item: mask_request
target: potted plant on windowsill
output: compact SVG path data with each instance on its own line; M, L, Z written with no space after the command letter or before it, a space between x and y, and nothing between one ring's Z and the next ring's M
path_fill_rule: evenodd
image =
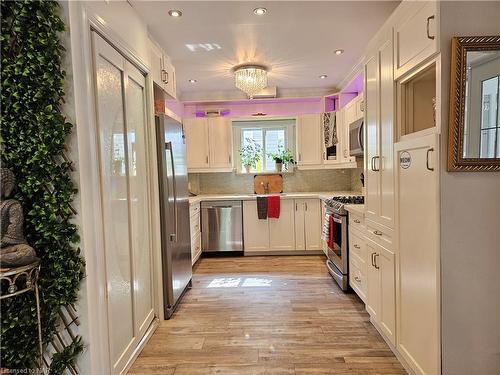
M246 173L250 173L251 168L256 168L261 158L262 152L262 146L258 144L251 138L246 138L246 145L242 147L239 151L241 161L245 169Z
M283 144L279 143L277 148L277 152L273 153L269 153L268 156L272 158L275 162L276 172L282 172L284 166L286 171L291 171L291 167L296 163L293 156L292 152L288 149L284 148Z

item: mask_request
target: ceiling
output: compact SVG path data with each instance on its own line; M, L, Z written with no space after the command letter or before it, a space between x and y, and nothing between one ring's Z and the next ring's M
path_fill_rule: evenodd
M176 69L177 87L183 100L224 99L245 96L234 85L231 70L233 66L243 63L260 63L270 68L268 85L278 87L279 93L311 93L336 89L342 80L361 56L366 45L400 2L397 1L238 1L158 1L128 0L148 25L151 34L169 55ZM260 6L267 8L265 16L255 16L253 9ZM182 10L182 17L176 18L167 15L170 9ZM333 53L337 49L344 49L344 53L340 56ZM329 75L325 80L318 77L323 74ZM196 83L189 83L189 79L197 79Z

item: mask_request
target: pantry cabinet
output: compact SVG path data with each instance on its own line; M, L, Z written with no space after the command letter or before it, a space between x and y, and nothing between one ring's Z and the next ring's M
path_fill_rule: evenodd
M175 69L171 62L169 57L165 53L154 41L150 39L149 42L151 73L152 79L157 85L159 87L171 97L176 99L176 84Z
M322 164L322 152L323 148L322 143L322 133L321 114L306 114L298 117L296 127L297 125L297 163L299 167L304 166L318 166Z
M232 137L230 120L222 117L215 117L213 118L187 118L183 120L184 131L186 139L187 155L188 172L232 172Z
M388 35L387 39L365 65L365 89L366 101L365 105L366 115L365 135L366 143L365 155L366 197L365 205L367 219L390 228L394 228L394 180L393 161L394 123L394 93L392 36Z
M418 374L432 374L439 373L440 367L439 355L440 339L439 276L440 272L439 251L439 144L437 134L398 142L395 146L398 163L396 178L397 194L399 205L399 216L398 220L399 234L398 248L399 252L399 276L397 285L398 325L398 350L412 368Z
M439 31L438 3L434 1L423 1L421 2L409 2L405 4L406 10L398 19L394 27L394 56L395 76L398 78L437 52L439 40L438 29Z

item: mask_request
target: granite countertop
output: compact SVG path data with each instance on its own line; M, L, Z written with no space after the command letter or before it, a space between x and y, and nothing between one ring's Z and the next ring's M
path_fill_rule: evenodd
M343 207L349 212L350 212L364 216L365 210L365 205L363 204L348 204Z
M330 192L287 192L280 194L282 199L318 198L324 200L332 197L338 195L359 195L359 192L343 191L332 191ZM202 201L217 200L253 200L257 198L257 194L203 194L201 195L193 196L189 197L189 203L192 204L198 203Z

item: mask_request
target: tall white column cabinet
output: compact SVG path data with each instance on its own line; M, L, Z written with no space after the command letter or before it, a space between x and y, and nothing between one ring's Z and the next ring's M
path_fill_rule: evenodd
M399 142L395 145L397 160L396 180L398 203L398 247L399 251L397 295L398 337L398 348L400 353L417 373L426 374L437 374L440 370L440 347L439 334L440 330L439 285L440 264L439 259L439 177L439 150L438 135L432 135Z
M413 374L432 375L441 373L440 358L439 223L439 116L435 114L433 103L441 103L438 92L439 58L432 58L437 49L439 18L438 5L434 2L403 2L374 39L364 61L365 89L365 206L367 277L366 308L375 326Z

